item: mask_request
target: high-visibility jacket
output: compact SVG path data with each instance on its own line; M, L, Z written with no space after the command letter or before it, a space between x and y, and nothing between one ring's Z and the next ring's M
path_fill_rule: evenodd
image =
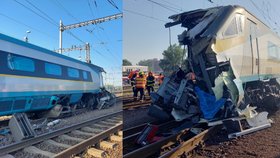
M154 86L155 81L155 77L153 76L148 76L147 79L146 85L149 86Z
M145 88L146 80L146 78L144 77L138 76L140 77L136 77L135 82L136 88Z
M136 72L135 71L131 71L128 76L129 79L133 78L133 77Z

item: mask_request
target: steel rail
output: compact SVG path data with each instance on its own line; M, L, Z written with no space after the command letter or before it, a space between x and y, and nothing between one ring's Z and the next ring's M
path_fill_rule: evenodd
M215 133L216 133L217 129L219 129L220 126L214 126L198 134L192 138L184 142L183 142L177 146L166 153L160 156L159 158L176 158L181 155L185 153L187 153L191 151L196 148L200 144L204 142L211 136Z
M194 149L200 144L207 140L210 136L214 135L216 132L220 127L221 126L215 126L209 128L187 140L182 141L181 139L181 143L167 152L160 156L160 158L176 158L184 153L188 153ZM159 152L160 152L161 148L166 145L168 144L170 145L177 141L180 136L182 136L190 129L186 129L186 130L171 135L160 140L156 142L143 147L137 149L124 155L124 158L143 158L148 157ZM126 141L130 140L130 137L136 137L134 136L140 133L138 133L124 138Z
M178 134L174 134L164 138L156 142L151 144L135 150L124 155L122 156L125 158L144 158L150 156L159 151L160 151L161 147L165 145L171 141L176 141L177 137L182 134L181 133L181 132L176 133Z
M159 131L168 129L169 128L173 126L176 126L176 122L173 120L171 121L161 123L158 121L150 122L146 123L133 127L127 129L123 131L123 142L124 146L129 143L134 141L139 135L142 131L148 124L157 125L160 130Z
M122 114L122 111L118 111L113 113L101 116L97 118L80 123L78 123L74 125L53 131L53 132L48 133L37 136L36 137L21 141L21 142L11 144L0 148L0 156L3 155L19 150L37 143L39 143L45 140L47 140L58 136L72 131L83 127L86 126L91 125L91 124L108 118L120 115Z
M70 157L77 154L81 153L83 151L88 147L94 144L101 142L99 141L107 138L113 133L115 133L122 129L123 125L124 124L119 124L115 126L94 136L73 146L55 155L54 158L63 158Z
M151 105L151 103L145 102L147 103L144 102L142 103L135 104L123 105L123 110L133 109L134 108L147 107Z

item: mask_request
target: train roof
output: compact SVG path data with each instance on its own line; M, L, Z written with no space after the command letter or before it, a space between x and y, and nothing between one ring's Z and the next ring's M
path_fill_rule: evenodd
M91 67L91 68L101 72L105 72L103 68L96 65L91 64L69 57L55 52L42 47L40 47L36 45L29 43L23 41L6 35L0 33L0 40L8 41L9 42L32 49L48 54L62 58L68 60Z
M226 6L219 6L210 8L202 9L198 9L181 13L170 16L169 19L171 19L174 21L165 24L165 27L171 27L175 25L182 24L182 27L192 28L193 27L198 23L202 21L199 20L202 19L206 14L209 11L215 12L219 11L222 13L218 15L225 15L230 12L232 12L236 9L243 9L248 13L254 17L262 23L267 27L270 27L267 25L258 18L243 7L238 5L228 5Z
M106 72L103 68L96 65L91 64L87 63L88 66L99 71L100 72L105 72L106 74Z

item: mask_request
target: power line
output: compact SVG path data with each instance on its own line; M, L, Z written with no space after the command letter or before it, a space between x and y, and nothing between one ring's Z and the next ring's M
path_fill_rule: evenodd
M11 20L11 21L15 21L14 22L19 24L22 25L26 26L27 27L31 28L36 31L47 36L52 38L56 40L58 39L54 38L56 37L50 36L51 35L44 32L42 32L42 31L35 28L31 26L17 20L8 16L3 14L4 13L0 13L0 15L1 15Z
M276 11L274 7L272 7L272 6L269 1L267 1L267 5L269 5L270 8L271 8L273 9L270 9L267 7L267 11L268 13L269 19L272 19L269 14L269 11L271 10L275 12L278 16L280 16L279 12L277 10ZM279 30L280 30L280 28L277 22L276 21L272 22L274 23ZM264 5L264 0L263 3Z
M113 56L111 57L118 58L121 60L122 60L119 56L115 56L114 53L112 53L110 49L108 49L110 48L104 45L101 46L105 49L103 50L105 50ZM106 37L109 42L111 40L109 39L106 31L101 25L101 24L97 27L101 30L102 30L105 35L105 37ZM111 5L117 9L117 10L121 12L121 11L113 0L107 0L110 4ZM102 44L102 40L100 39L100 35L99 33L101 32L97 32L97 34L99 37L96 36L96 37ZM96 1L95 2L96 4ZM97 5L96 6L97 8ZM98 9L97 10L98 12Z
M112 0L107 0L111 5L119 11L122 12L118 7L114 1Z
M177 13L180 13L177 11L175 11L179 9L173 7L162 4L163 3L156 2L152 0L146 0L157 5L170 11Z
M80 21L67 10L58 0L54 0L55 3L56 1L56 5L57 3L59 7L63 9L61 10L64 10L69 16L73 18L77 21L80 22Z
M162 20L158 18L150 16L140 13L130 10L126 9L124 9L122 10L136 15L137 15L148 18L159 21L167 23L169 21Z
M60 3L58 2L60 1L54 0L52 1L56 3L54 4L66 12L68 16L69 16L78 22L82 21L81 20L77 18L73 15ZM90 3L88 0L88 4L90 8L91 13L93 16L93 12L90 5ZM86 29L84 30L88 32L92 34L94 33L88 29ZM96 7L97 5L95 1ZM100 39L97 40L102 41ZM85 43L84 41L83 43Z
M171 5L176 9L180 11L183 11L181 6L179 6L166 0L161 0L164 2L170 5Z
M71 17L78 22L81 21L73 15L60 3L56 0L54 0L54 1L56 5L57 6L66 12L68 15L69 16ZM105 50L112 55L113 58L114 56L114 59L119 58L117 57L111 52L109 48L104 45L101 46L104 47ZM89 6L90 10L92 16L94 17L93 11L91 7L90 1L88 0L87 3L88 1L87 5ZM102 56L106 58L105 56L95 49L92 48L94 47L91 47L93 50ZM109 1L111 2L110 4L117 8L118 10L118 8L114 2L113 1ZM88 29L84 29L88 32L92 34L94 33ZM100 41L101 44L102 40L96 36L94 37L98 38L96 39ZM95 0L94 3L97 8L97 4Z
M71 32L72 31L66 30L67 33L71 35L71 36L75 38L82 43L84 43L85 45L86 42L82 40Z
M36 4L32 4L30 1L26 0L25 1L36 9L41 13L47 17L47 19L48 17L50 21L51 20L57 27L59 25L54 19L49 16L35 5Z
M253 5L260 13L264 18L268 24L268 25L272 26L270 22L266 17L264 11L260 8L251 0L250 1Z
M59 26L48 19L42 16L36 12L25 5L21 3L16 0L14 0L14 1L22 6L28 10L32 12L43 19L47 21L51 24L55 26Z
M25 8L38 16L47 21L51 24L58 28L59 26L59 25L52 21L39 14L32 9L31 9L25 5L21 3L16 0L14 0L15 2L19 4ZM79 41L81 41L82 43L86 43L84 42L79 38L72 33L73 32L67 31L68 35L69 34Z
M89 5L90 11L91 12L93 19L94 17L94 16L92 8L90 2L90 0L86 1L88 2L88 7Z

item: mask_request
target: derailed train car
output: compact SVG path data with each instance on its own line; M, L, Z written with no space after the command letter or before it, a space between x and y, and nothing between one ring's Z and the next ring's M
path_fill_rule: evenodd
M270 28L241 6L223 6L206 9L200 9L179 14L170 17L174 22L167 23L165 27L171 27L179 24L188 29L178 36L180 45L187 45L187 58L188 66L187 70L180 70L169 77L165 79L164 83L153 97L153 105L149 114L162 119L167 118L171 115L177 120L181 120L185 118L191 118L202 113L199 117L209 119L234 117L237 113L244 109L250 104L261 107L265 99L272 101L269 97L275 98L274 100L279 98L279 80L280 70L279 66L280 56L280 39ZM156 113L152 110L161 111L161 116L157 111Z
M38 114L43 111L48 111L49 117L57 117L63 112L68 112L74 109L86 107L95 108L99 97L102 92L103 83L102 72L104 72L103 68L71 58L25 42L0 34L0 111L0 115L8 115L21 112L35 112Z

